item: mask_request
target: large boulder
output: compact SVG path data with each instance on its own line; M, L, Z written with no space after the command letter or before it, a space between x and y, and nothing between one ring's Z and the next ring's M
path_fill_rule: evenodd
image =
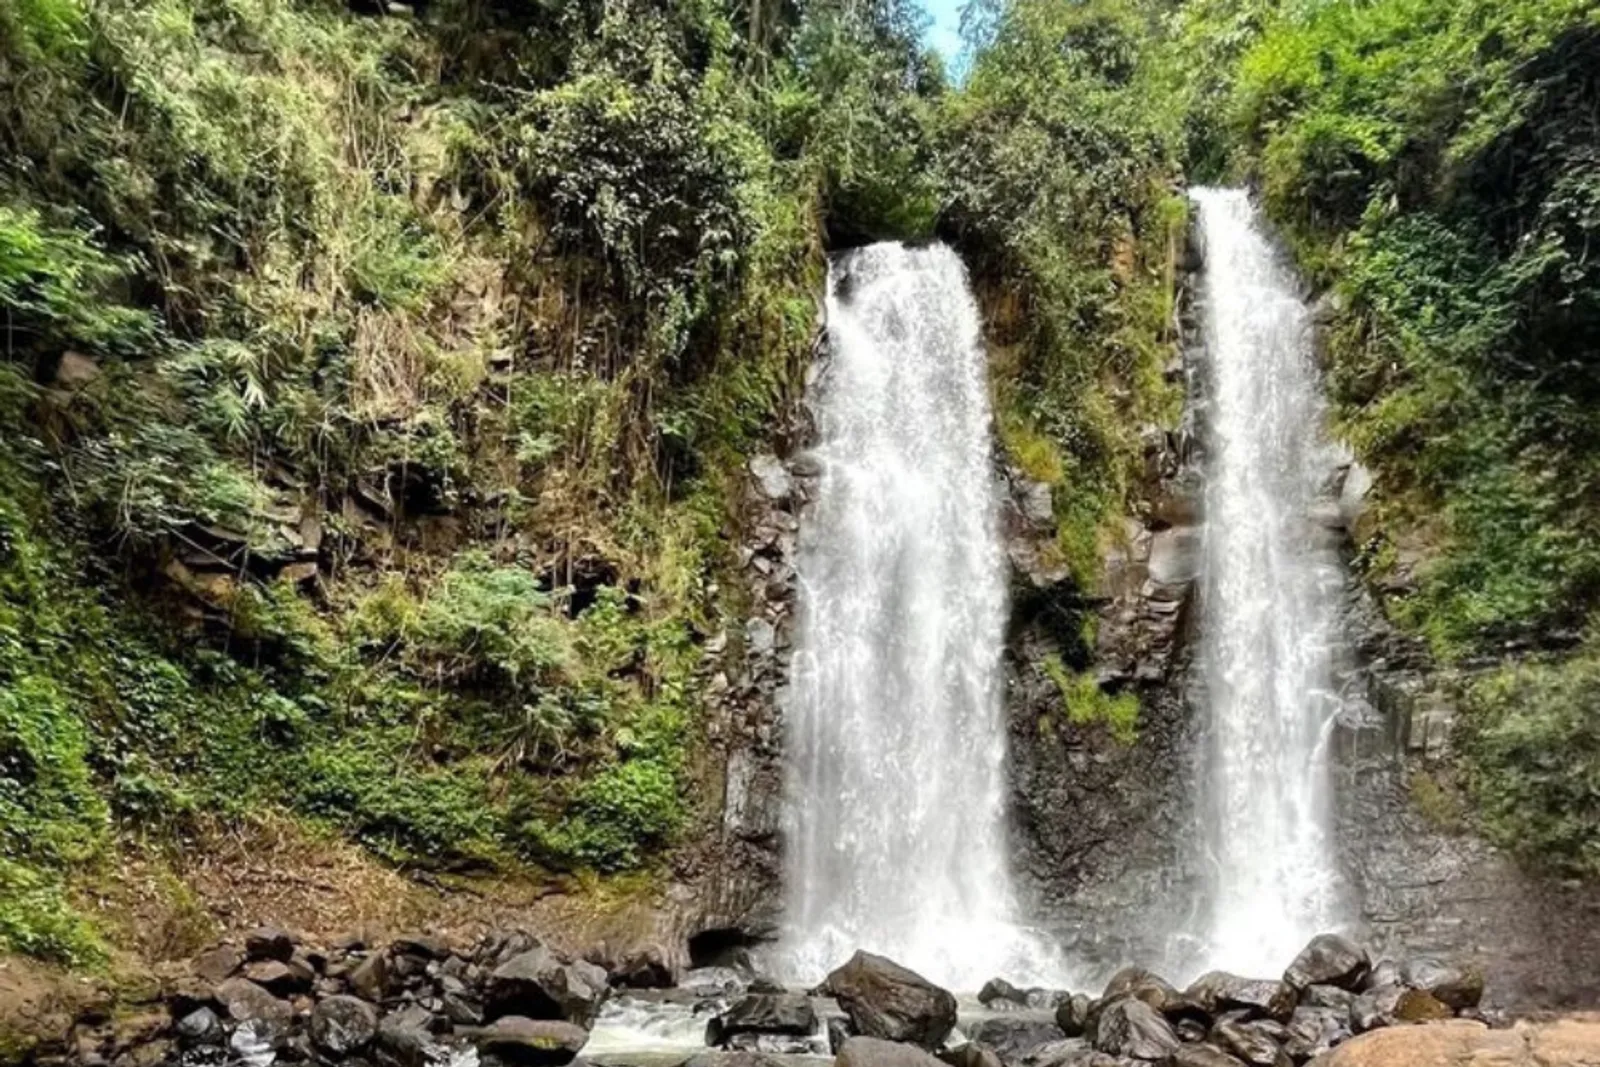
M1298 1062L1306 1060L1327 1051L1352 1036L1349 1008L1300 1005L1286 1027L1287 1033L1283 1046L1290 1057Z
M1035 1048L1066 1037L1051 1015L1028 1011L1017 1011L982 1019L964 1028L968 1039L994 1051L1007 1063L1014 1062Z
M1600 1063L1600 1015L1582 1015L1538 1023L1523 1023L1510 1030L1491 1030L1476 1022L1453 1020L1381 1030L1356 1037L1314 1061L1317 1067L1590 1067Z
M356 997L345 995L327 996L318 1001L312 1012L309 1027L312 1040L320 1049L337 1057L343 1057L364 1049L377 1035L379 1019L377 1010L370 1004Z
M501 1062L529 1067L562 1067L575 1059L588 1040L588 1032L579 1025L561 1020L536 1020L518 1016L505 1016L474 1033L475 1044L482 1053Z
M1297 1002L1295 990L1283 981L1243 978L1223 971L1211 971L1195 980L1184 994L1213 1016L1236 1010L1244 1011L1254 1016L1270 1018L1283 1022L1291 1017Z
M216 987L215 998L225 1009L230 1018L240 1022L252 1019L263 1019L286 1022L293 1017L293 1008L289 1003L274 996L266 990L245 978L235 977L227 980Z
M856 1036L847 1040L838 1052L834 1060L834 1067L944 1067L943 1063L930 1053L913 1045L866 1036Z
M496 967L490 976L486 989L486 1016L491 1019L512 1015L536 1019L563 1019L589 1029L610 991L604 970L584 961L567 962L544 946L537 946L510 957Z
M805 1036L813 1034L818 1026L818 1019L810 999L804 995L786 994L751 994L744 997L708 1024L707 1043L720 1046L739 1034L760 1033Z
M1359 990L1371 967L1371 960L1364 949L1347 939L1335 934L1322 934L1313 938L1300 952L1284 973L1283 981L1298 993L1313 985L1329 985L1348 990Z
M1141 1061L1164 1062L1179 1048L1180 1042L1172 1027L1160 1013L1143 1001L1131 996L1124 996L1102 1007L1095 1022L1093 1038L1094 1047L1103 1053Z
M818 991L835 997L850 1019L855 1032L866 1037L917 1044L930 1049L938 1048L956 1024L957 1002L953 995L906 968L883 957L859 950L849 961L829 974Z
M1027 993L1003 979L996 977L988 980L979 991L978 1000L986 1006L995 1006L998 1001L1003 1007L1007 1004L1021 1006L1027 1003Z
M1424 991L1450 1008L1459 1011L1477 1006L1483 997L1484 977L1476 968L1452 966L1431 958L1418 958L1406 962L1401 969L1402 985Z

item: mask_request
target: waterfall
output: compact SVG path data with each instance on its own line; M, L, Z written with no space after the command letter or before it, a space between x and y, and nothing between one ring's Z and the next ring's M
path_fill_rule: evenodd
M1208 738L1200 784L1209 867L1204 963L1236 972L1275 975L1312 934L1338 925L1338 879L1330 840L1325 737L1339 706L1332 669L1339 644L1340 562L1316 516L1333 455L1321 432L1324 414L1307 313L1290 270L1278 259L1243 191L1199 190L1194 193L1204 260L1200 297L1206 357L1203 411L1206 477L1200 665Z
M786 795L786 920L777 967L791 980L813 982L860 947L889 956L948 986L971 989L998 972L1019 977L1037 969L1040 955L1013 923L1006 857L1004 727L1000 705L1000 653L1007 605L985 365L977 312L959 259L943 244L915 248L885 242L836 258L827 282L828 355L810 396L818 420L820 480L814 507L803 520L798 565L800 600L791 682L784 702L789 776Z

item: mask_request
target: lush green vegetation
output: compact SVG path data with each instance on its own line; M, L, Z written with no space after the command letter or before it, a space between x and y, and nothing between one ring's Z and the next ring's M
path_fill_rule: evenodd
M944 79L919 49L905 10L820 3L803 12L705 4L434 4L416 17L372 17L327 0L31 0L0 7L0 303L6 314L0 524L0 946L82 962L101 948L67 903L72 880L126 842L278 807L339 827L394 862L469 869L623 869L653 862L688 820L704 641L738 605L732 582L720 586L738 467L792 400L812 343L824 221L866 232L926 232L934 204L918 130Z

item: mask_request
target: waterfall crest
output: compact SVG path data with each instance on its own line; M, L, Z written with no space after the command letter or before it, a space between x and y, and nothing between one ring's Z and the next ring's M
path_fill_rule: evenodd
M973 989L994 973L1023 976L1037 970L1040 953L1012 923L1013 905L1006 860L1004 733L999 676L1007 593L991 447L991 418L978 314L959 258L942 244L913 248L887 242L854 251L835 260L828 281L828 357L811 395L818 419L819 497L802 525L798 567L800 604L791 682L784 704L787 735L786 848L786 922L777 965L793 981L815 981L859 948L885 954L948 986Z
M1200 291L1207 379L1204 409L1206 483L1200 665L1207 734L1200 788L1209 873L1202 955L1206 967L1272 975L1315 933L1338 926L1338 877L1330 837L1326 737L1340 706L1332 675L1340 640L1341 565L1316 517L1322 486L1333 465L1332 451L1320 432L1324 416L1307 312L1289 270L1277 257L1246 194L1233 190L1198 190L1194 194L1205 260Z

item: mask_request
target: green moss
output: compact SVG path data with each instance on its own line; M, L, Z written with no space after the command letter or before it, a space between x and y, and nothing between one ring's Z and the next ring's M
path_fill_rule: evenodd
M1130 745L1137 741L1140 705L1136 694L1129 692L1111 694L1103 690L1091 672L1075 672L1066 667L1057 656L1047 656L1043 662L1043 669L1059 690L1066 712L1067 720L1078 725L1102 724L1119 744Z

